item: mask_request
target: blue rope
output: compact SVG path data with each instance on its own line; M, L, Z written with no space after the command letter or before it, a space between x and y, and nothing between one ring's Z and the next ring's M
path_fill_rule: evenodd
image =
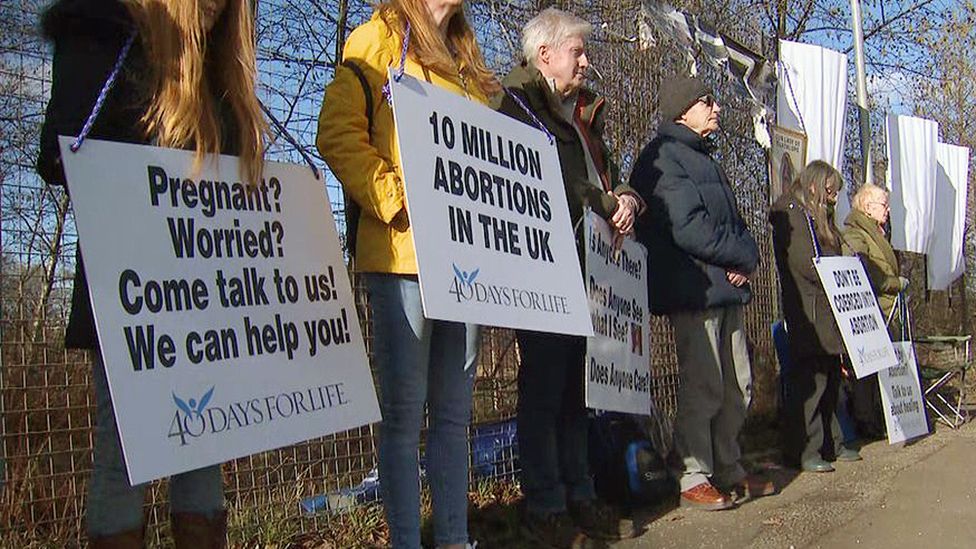
M554 144L555 140L553 135L543 123L539 119L535 114L524 102L518 95L511 91L508 87L503 87L505 93L515 101L531 118L539 129L546 134L550 144Z
M819 259L822 253L820 245L817 237L815 232L812 217L808 213L804 211L804 215L807 221L808 226L811 237L812 242L814 247L815 259Z
M99 115L109 92L113 86L136 37L136 31L133 30L122 48L111 72L105 82L87 119L75 141L71 144L70 149L73 153L79 150Z
M405 64L407 56L411 33L411 25L409 21L406 22L405 35L403 41L401 55L399 65L397 69L394 73L393 77L396 82L400 81L405 71ZM389 82L386 82L382 89L382 94L390 105L392 105L392 95Z
M314 161L303 146L299 144L295 138L290 133L287 129L259 99L259 104L262 110L278 131L280 135L284 137L289 144L296 149L311 169L316 179L320 179L320 173Z

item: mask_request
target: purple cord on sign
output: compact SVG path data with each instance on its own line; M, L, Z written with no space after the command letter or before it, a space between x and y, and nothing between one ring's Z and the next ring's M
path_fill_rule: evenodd
M528 107L520 97L505 86L504 89L505 93L515 101L532 119L538 128L545 133L551 145L554 143L554 137L548 129Z
M111 72L102 87L90 114L86 120L80 133L70 147L71 152L77 152L80 148L95 122L101 110L109 92L113 86L116 79L122 68L129 51L134 42L137 32L133 30L120 51L119 55Z
M411 33L411 26L409 21L407 20L399 65L397 69L394 73L394 80L399 82L403 75L405 70L405 63L407 55ZM382 92L388 103L392 106L392 96L389 81L382 87Z

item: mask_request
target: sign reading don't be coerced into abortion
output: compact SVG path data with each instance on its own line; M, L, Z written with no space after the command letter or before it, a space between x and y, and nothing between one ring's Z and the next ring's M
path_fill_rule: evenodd
M857 378L861 378L898 364L898 360L875 296L859 257L832 256L815 258L815 266L852 364Z

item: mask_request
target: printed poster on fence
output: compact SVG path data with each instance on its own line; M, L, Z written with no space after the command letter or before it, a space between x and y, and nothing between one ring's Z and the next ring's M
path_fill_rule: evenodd
M221 156L193 174L193 152L90 140L76 154L67 149L72 139L61 137L61 147L103 356L130 481L140 483L363 425L380 418L348 276L324 185L304 166L267 162L261 186L241 184L236 157Z
M646 415L651 414L650 377L650 318L647 308L647 249L632 239L624 240L619 251L613 249L613 234L611 228L599 215L587 209L585 216L585 250L586 284L595 336L588 337L584 371L586 404L588 408Z
M771 134L770 165L770 203L774 203L789 186L806 165L806 160L807 139L805 134L779 126L773 126Z
M878 371L882 404L884 411L889 444L893 444L928 434L929 430L925 412L924 402L919 380L916 359L913 346L911 341L893 342L894 349L899 361L897 366Z
M390 80L407 207L417 258L423 308L427 318L586 336L593 333L556 147L543 132L458 95L406 75L398 81L391 74Z
M815 259L815 266L829 302L857 378L862 378L899 363L874 294L859 257L833 256Z

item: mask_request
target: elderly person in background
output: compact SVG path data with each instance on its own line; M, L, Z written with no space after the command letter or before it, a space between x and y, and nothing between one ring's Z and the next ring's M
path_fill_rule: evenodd
M587 453L588 427L583 388L583 369L587 338L522 330L516 332L521 355L519 377L518 430L522 488L526 496L522 528L526 535L550 547L598 546L594 539L614 539L636 535L633 522L596 499ZM620 238L631 233L641 202L632 189L619 183L618 172L602 136L606 101L583 86L588 63L585 48L592 26L581 18L549 7L524 25L522 40L524 59L503 81L509 93L499 96L498 110L533 127L542 124L555 138L571 218L575 227L587 206L607 220Z
M657 134L640 153L629 181L647 203L648 212L640 221L637 238L647 247L649 258L649 304L653 314L668 315L673 326L680 381L674 432L675 452L680 458L680 506L709 510L729 509L735 505L733 494L755 497L775 494L775 486L768 480L747 474L741 463L741 451L738 439L751 400L752 372L742 308L753 298L749 282L759 263L759 248L742 217L725 171L713 155L713 137L720 129L721 105L701 79L678 76L663 81L659 94L660 125Z
M889 209L888 191L873 184L865 184L859 188L853 199L853 208L844 223L844 254L855 254L860 257L876 294L883 314L886 319L890 316L896 302L898 294L907 287L908 282L906 278L899 276L899 265L893 249L886 236L883 226L888 221Z
M908 279L899 276L899 265L892 247L886 237L883 225L888 221L889 209L888 191L871 183L860 186L854 197L852 210L846 219L843 235L845 255L856 255L860 257L885 318L890 318L897 301L898 294L907 287ZM852 413L856 422L859 435L864 438L882 438L885 432L877 375L873 375L854 381Z

